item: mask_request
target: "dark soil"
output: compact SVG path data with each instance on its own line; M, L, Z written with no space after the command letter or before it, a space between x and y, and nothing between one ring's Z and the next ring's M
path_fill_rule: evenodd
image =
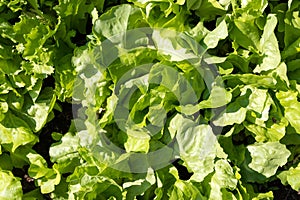
M275 187L277 187L280 189L273 191L274 196L274 200L300 200L300 191L298 192L294 190L289 186L283 186L278 179L276 182L275 180Z
M39 142L33 146L33 149L38 153L44 157L44 158L47 162L49 167L53 165L50 160L49 151L51 145L56 142L52 137L51 135L53 132L57 132L63 134L67 133L68 130L70 126L72 118L73 118L72 109L72 104L66 103L58 103L62 106L63 110L62 112L61 112L54 110L55 118L44 126L44 127L41 131L39 137Z

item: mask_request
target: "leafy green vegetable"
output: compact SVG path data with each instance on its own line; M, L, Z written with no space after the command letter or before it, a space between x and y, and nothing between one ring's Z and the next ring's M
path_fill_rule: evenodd
M299 179L300 174L299 167L299 163L295 168L293 167L292 166L289 170L281 172L278 176L283 184L287 184L291 185L291 186L294 190L299 191L300 186Z
M297 132L298 134L300 130L299 124L300 125L298 122L299 122L299 116L296 114L297 112L300 108L300 104L297 100L297 93L291 91L283 92L284 91L277 93L276 96L280 102L284 109L285 116L289 122L295 129Z
M55 188L55 185L58 185L60 181L60 175L54 165L52 170L46 167L46 161L39 155L32 154L28 154L27 156L31 164L29 169L28 171L31 178L37 179L37 183L40 187L41 191L43 194L52 192Z
M300 3L296 0L285 2L261 0L119 0L106 1L102 0L19 0L0 1L0 199L158 199L276 199L278 194L272 184L278 181L296 191L300 190L299 176L300 135L300 64Z
M252 160L250 164L249 165L250 168L258 172L267 177L269 177L275 174L278 167L283 165L287 162L287 158L290 156L290 152L285 148L285 145L281 144L278 142L271 142L267 143L258 143L251 145L247 146L247 148L250 153Z
M11 172L3 170L0 170L1 182L1 190L0 195L2 199L17 199L22 197L22 188L21 184L17 178L15 178Z

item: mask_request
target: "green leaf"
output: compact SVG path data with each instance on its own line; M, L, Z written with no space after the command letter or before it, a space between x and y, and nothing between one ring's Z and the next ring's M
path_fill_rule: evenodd
M37 179L37 183L40 187L41 189L41 193L44 194L52 192L55 190L55 186L59 184L61 177L60 172L56 169L56 165L53 166L53 169L49 169L46 162L43 157L37 154L29 153L27 156L30 162L30 166L28 170L30 177Z
M297 92L289 91L283 92L285 91L281 91L277 93L276 92L276 97L279 101L282 106L283 106L284 110L284 115L289 122L295 129L298 132L296 133L300 133L300 126L299 121L300 119L298 114L297 116L298 111L300 111L300 104L297 99Z
M227 188L231 190L234 190L237 186L237 180L234 173L232 168L228 162L229 161L223 160L218 160L215 164L215 173L212 178L212 184L218 185L219 187L223 188Z
M73 65L72 64L71 59L73 55L71 54L67 54L69 55L66 55L61 59L57 62L54 76L55 80L55 93L60 101L64 101L67 99L72 97L73 93L73 89L75 77L76 73Z
M203 199L204 197L201 193L201 192L198 187L191 182L190 182L179 180L177 180L168 191L168 197L166 198L174 200L177 199L182 199L186 200L191 199Z
M281 54L283 59L286 59L287 57L292 56L300 52L300 38L299 38L289 46L283 51L282 52Z
M5 113L9 112L8 111L8 104L5 102L0 102L0 121L2 121L5 117Z
M255 23L255 19L256 18L251 15L244 13L243 15L238 18L234 19L234 27L232 30L232 34L229 35L241 46L247 49L252 50L252 49L257 51L259 49L260 39L260 32L258 28Z
M300 164L297 164L299 165L295 167L296 168L292 167L289 170L281 172L278 176L282 183L282 184L287 185L287 184L291 185L291 186L295 191L299 191L300 189Z
M262 53L262 63L261 63L252 71L255 73L259 73L262 71L267 71L271 69L275 69L279 64L281 60L279 48L275 33L273 32L275 28L277 23L277 19L275 15L268 15L265 27L264 26L264 31L259 42L259 45L260 43L259 49Z
M259 16L263 13L265 9L268 5L268 1L266 0L245 0L247 1L242 1L240 7L242 7L235 10L236 12L247 13L247 12L250 13L255 16ZM235 0L233 3L234 4L236 4Z
M63 173L72 172L75 168L75 167L80 165L80 155L78 151L79 147L79 138L75 136L74 136L70 133L66 133L58 143L55 143L50 147L49 154L52 162L54 162L58 163L58 166L61 173Z
M122 189L114 180L97 174L97 170L94 169L96 167L82 166L77 167L72 175L68 177L67 182L69 182L69 186L68 195L69 198L90 199L122 199L122 192L121 194Z
M10 170L10 172L13 168L13 164L12 161L10 157L7 153L3 153L3 155L1 152L0 157L0 169L5 170Z
M203 41L205 45L206 45L208 49L213 48L215 48L218 44L219 40L225 39L228 35L227 25L226 24L225 20L223 20L214 30L207 34Z
M12 148L11 149L13 153L19 146L29 144L33 144L37 142L37 138L32 132L30 128L27 123L15 115L11 112L7 112L5 117L1 123L0 124L0 129L2 133L1 132L0 138L1 144L12 144Z
M124 145L127 152L142 152L147 153L149 150L149 145L150 137L146 132L141 129L142 130L129 130L127 134L128 134L128 138L125 144Z
M246 128L249 131L253 134L255 135L255 140L258 142L264 142L269 141L271 142L278 141L284 137L285 133L285 126L281 125L282 124L278 125L276 124L269 128L263 126L255 125L257 124L252 124L245 122L243 124Z
M256 143L252 145L247 146L247 148L250 153L252 160L250 164L249 165L250 168L262 174L268 178L276 174L278 167L282 166L287 163L287 159L291 154L284 145L278 142L269 142L265 143Z
M244 145L234 145L232 141L232 137L224 137L220 136L218 139L219 142L224 151L228 156L228 159L233 163L236 165L240 165L243 161L245 158L245 149L246 149Z
M210 20L215 18L216 16L221 15L221 16L224 15L225 11L225 10L219 1L215 0L203 0L196 4L197 5L201 4L199 5L201 6L196 6L195 9L197 15L204 20L210 21Z
M114 7L104 14L100 16L101 17L97 20L96 20L93 28L94 34L101 36L103 36L107 38L116 40L123 39L121 38L115 38L117 37L112 38L113 36L122 35L131 27L136 27L136 23L139 23L138 18L140 18L141 13L139 9L128 4L124 4L119 6Z
M48 87L41 91L41 92L35 102L36 103L31 103L31 101L28 97L24 97L25 104L21 111L23 112L17 112L16 115L23 119L31 128L34 132L36 132L40 131L47 121L49 113L51 112L55 104L56 100L56 96L55 96L52 88Z
M227 80L232 81L228 84L232 84L234 86L239 84L252 85L250 86L260 87L267 88L265 89L271 88L271 89L275 88L275 84L276 84L275 80L271 77L266 75L260 75L260 76L253 74L243 73L245 74L233 74L225 75L223 76L223 80Z
M295 45L296 43L297 45L297 41L299 42L300 25L299 24L300 19L299 16L299 3L295 1L291 1L288 5L288 9L285 14L284 23L285 27L284 31L285 33L284 38L285 50L289 49L288 53L287 55L285 52L287 51L283 51L282 53L283 58L285 58L288 56L293 54L296 49L294 49Z
M182 113L189 115L193 114L199 111L200 110L210 108L216 108L221 107L225 105L231 101L232 96L231 92L228 91L224 88L220 86L214 85L212 88L209 98L206 100L201 101L199 104L195 105L187 104L189 105L181 105L176 107L176 110L180 111Z
M22 189L21 183L18 178L14 177L12 173L9 171L4 170L0 169L0 185L1 183L0 192L0 198L4 200L18 199L22 199L23 194Z
M23 195L22 199L25 200L43 200L44 197L41 193L39 189L37 189L30 191Z
M249 104L249 97L251 93L251 90L247 88L246 92L239 97L232 103L229 104L226 108L226 110L221 113L213 122L214 125L219 126L224 126L236 124L240 124L244 121L246 117L247 107Z
M209 198L212 199L222 199L226 193L222 192L223 191L222 188L227 188L231 190L233 190L236 188L237 184L237 180L234 175L233 170L230 165L226 160L218 160L215 164L215 173L212 177L210 184L212 189ZM233 196L233 194L231 194L231 195L227 193L227 195Z
M171 121L177 127L173 127L176 129L171 131L177 131L176 137L178 148L178 152L185 165L188 169L194 173L190 179L200 182L210 173L213 171L213 166L214 160L216 156L217 145L217 141L212 129L209 125L201 124L203 125L198 125L194 122L177 114Z
M125 182L123 185L123 189L127 190L126 199L134 199L136 196L141 195L154 184L155 184L156 180L155 181L154 171L151 169L149 169L147 173L145 178L136 180L132 182Z

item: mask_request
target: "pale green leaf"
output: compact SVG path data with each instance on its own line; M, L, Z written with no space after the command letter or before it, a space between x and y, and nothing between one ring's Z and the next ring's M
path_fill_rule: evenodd
M252 160L250 164L249 165L250 168L262 174L266 177L268 178L276 174L278 167L282 166L287 163L287 159L291 154L289 150L287 150L286 146L278 142L268 142L266 143L256 143L252 145L247 146L247 148L250 153Z

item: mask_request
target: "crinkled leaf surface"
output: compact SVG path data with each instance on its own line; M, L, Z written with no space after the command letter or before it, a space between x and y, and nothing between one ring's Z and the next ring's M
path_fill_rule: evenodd
M269 177L275 174L278 168L278 167L282 166L287 162L287 158L289 157L291 153L286 149L285 145L282 144L278 142L269 142L267 143L258 143L251 145L247 146L247 148L250 153L252 160L250 164L249 165L250 168L262 174L267 177Z

